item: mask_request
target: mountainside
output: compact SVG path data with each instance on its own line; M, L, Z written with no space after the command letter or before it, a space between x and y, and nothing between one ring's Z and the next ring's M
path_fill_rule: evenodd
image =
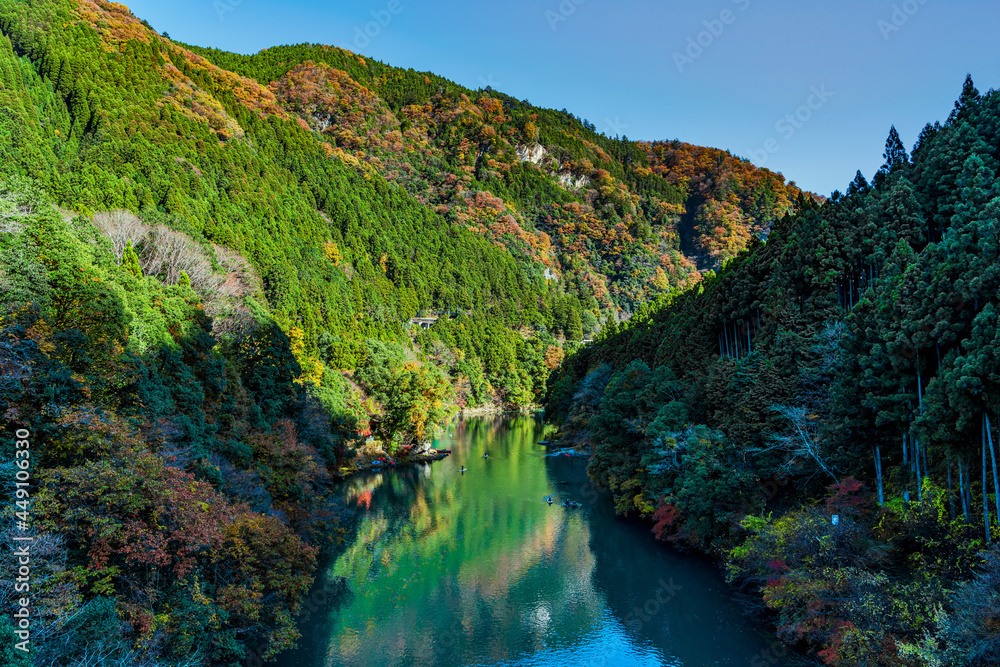
M250 656L250 646L269 656L295 643L295 614L312 583L318 550L339 527L340 510L323 492L343 455L347 434L333 423L317 400L293 381L301 372L285 335L260 312L254 329L233 342L218 343L203 303L184 273L176 286L145 276L130 245L120 262L110 241L86 218L65 216L26 180L6 177L0 185L0 421L6 434L0 460L5 495L15 498L15 472L27 468L30 484L17 487L18 506L4 507L2 575L9 592L0 597L5 613L0 620L3 664L15 666L111 664L238 664ZM18 545L30 535L30 588L20 592L30 600L30 654L17 650L9 616L19 604L14 588ZM23 528L14 531L15 510Z
M657 291L694 283L696 268L715 268L744 248L752 236L766 237L774 221L798 205L804 193L782 177L721 151L678 142L632 142L595 133L593 125L568 113L537 108L490 89L473 91L432 75L389 67L333 47L304 45L269 49L248 57L207 49L191 48L217 65L255 79L273 91L285 111L301 119L334 147L368 164L455 223L483 233L523 257L551 269L572 284L591 283L601 306L632 310Z
M538 109L490 90L472 92L438 77L374 63L336 48L317 46L277 47L249 57L186 47L158 35L121 5L95 0L48 0L0 5L4 109L0 124L0 151L5 171L30 176L60 205L86 215L123 208L140 215L146 229L162 226L185 234L203 248L224 247L246 260L260 289L258 301L299 345L296 356L316 385L331 371L353 371L365 357L364 340L377 339L411 345L405 323L420 313L449 315L417 345L443 362L454 382L482 389L461 394L463 404L476 405L491 400L517 406L531 402L545 386L546 358L557 356L564 340L582 340L658 293L693 284L700 277L695 264L710 268L731 257L807 197L781 177L719 151L675 142L647 144L605 138L568 113ZM250 319L245 301L235 299L213 313L221 330L240 329ZM145 231L116 229L145 256ZM195 280L193 288L212 301L213 286Z
M548 414L563 421L563 437L594 445L589 475L615 493L619 511L649 517L659 538L725 555L731 580L762 597L783 639L829 665L993 665L1000 657L996 620L1000 491L994 440L1000 407L998 341L1000 301L1000 92L980 95L969 78L947 123L927 125L910 155L892 129L885 150L886 162L871 184L859 173L845 194L779 222L767 242L756 244L696 289L649 304L624 326L608 328L597 342L571 356L551 384Z
M774 221L815 201L781 178L720 151L674 142L648 144L604 137L571 114L539 109L491 90L469 91L433 75L395 69L328 46L280 47L245 57L175 44L119 5L98 0L0 0L0 421L6 433L28 433L0 449L7 492L26 450L31 461L30 514L37 546L32 563L32 627L40 664L237 664L274 655L296 643L295 619L319 558L350 527L326 492L330 482L388 457L412 462L459 409L483 406L526 408L546 394L551 371L585 339L631 315L646 300L694 284L771 230ZM7 574L14 572L14 505L4 507ZM13 628L0 620L3 663L27 664L13 646ZM1 603L16 607L11 580Z

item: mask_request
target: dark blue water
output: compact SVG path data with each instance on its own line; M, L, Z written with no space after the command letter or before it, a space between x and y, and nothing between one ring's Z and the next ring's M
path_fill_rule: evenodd
M647 526L616 519L610 501L587 484L585 458L550 457L537 443L544 438L544 425L534 418L478 418L456 423L438 446L454 449L452 457L432 465L352 479L341 488L347 502L360 512L355 530L318 581L320 592L307 601L308 618L302 622L301 648L280 656L279 667L390 666L660 666L748 665L766 650L769 641L737 607L714 565L670 550L653 539ZM551 493L557 501L571 498L584 505L578 510L544 502ZM325 588L340 577L346 578L346 586Z

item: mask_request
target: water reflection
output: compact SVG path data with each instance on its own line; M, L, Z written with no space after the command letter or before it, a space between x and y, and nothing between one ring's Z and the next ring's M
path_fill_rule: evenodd
M746 665L766 644L734 608L717 573L710 565L674 554L653 541L646 527L616 520L610 503L586 484L585 459L547 457L536 443L544 438L544 425L528 417L514 419L472 419L456 423L442 444L455 450L450 458L437 464L352 479L344 485L344 495L360 512L355 536L324 573L325 578L346 577L349 590L334 596L327 609L304 622L302 647L279 658L280 667L332 667L342 665ZM580 510L545 503L545 496L582 502Z

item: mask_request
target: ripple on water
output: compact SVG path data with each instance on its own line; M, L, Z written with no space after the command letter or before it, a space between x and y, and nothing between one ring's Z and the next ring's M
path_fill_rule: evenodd
M653 540L647 527L615 519L611 503L595 495L586 483L586 458L542 456L536 442L545 439L544 424L532 418L503 419L479 418L455 423L454 437L441 444L455 453L432 467L398 470L350 480L341 487L345 498L359 511L358 521L325 574L347 578L349 591L330 597L326 606L301 624L301 648L279 656L278 667L456 667L475 666L613 667L748 665L768 644L739 613L716 569L700 561L677 555ZM568 498L584 504L577 510L543 502L550 494L558 503ZM677 590L664 597L664 585Z

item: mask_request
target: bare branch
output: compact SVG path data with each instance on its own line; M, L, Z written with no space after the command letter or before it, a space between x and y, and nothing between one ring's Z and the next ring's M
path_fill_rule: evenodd
M756 452L778 452L786 454L786 461L779 466L778 471L790 476L796 473L804 460L811 460L823 472L840 483L833 469L826 461L818 439L818 416L801 406L771 405L770 409L786 419L789 429L787 433L773 436L767 446L750 450Z
M131 242L133 248L138 248L148 235L149 229L140 218L128 211L122 209L94 214L93 223L103 235L111 241L113 252L120 263L128 243Z
M202 248L188 236L162 225L153 227L142 247L139 257L144 274L156 276L167 284L176 284L179 280L182 272L187 274L195 291L203 295L212 293L221 282L222 278L214 274L211 264Z

